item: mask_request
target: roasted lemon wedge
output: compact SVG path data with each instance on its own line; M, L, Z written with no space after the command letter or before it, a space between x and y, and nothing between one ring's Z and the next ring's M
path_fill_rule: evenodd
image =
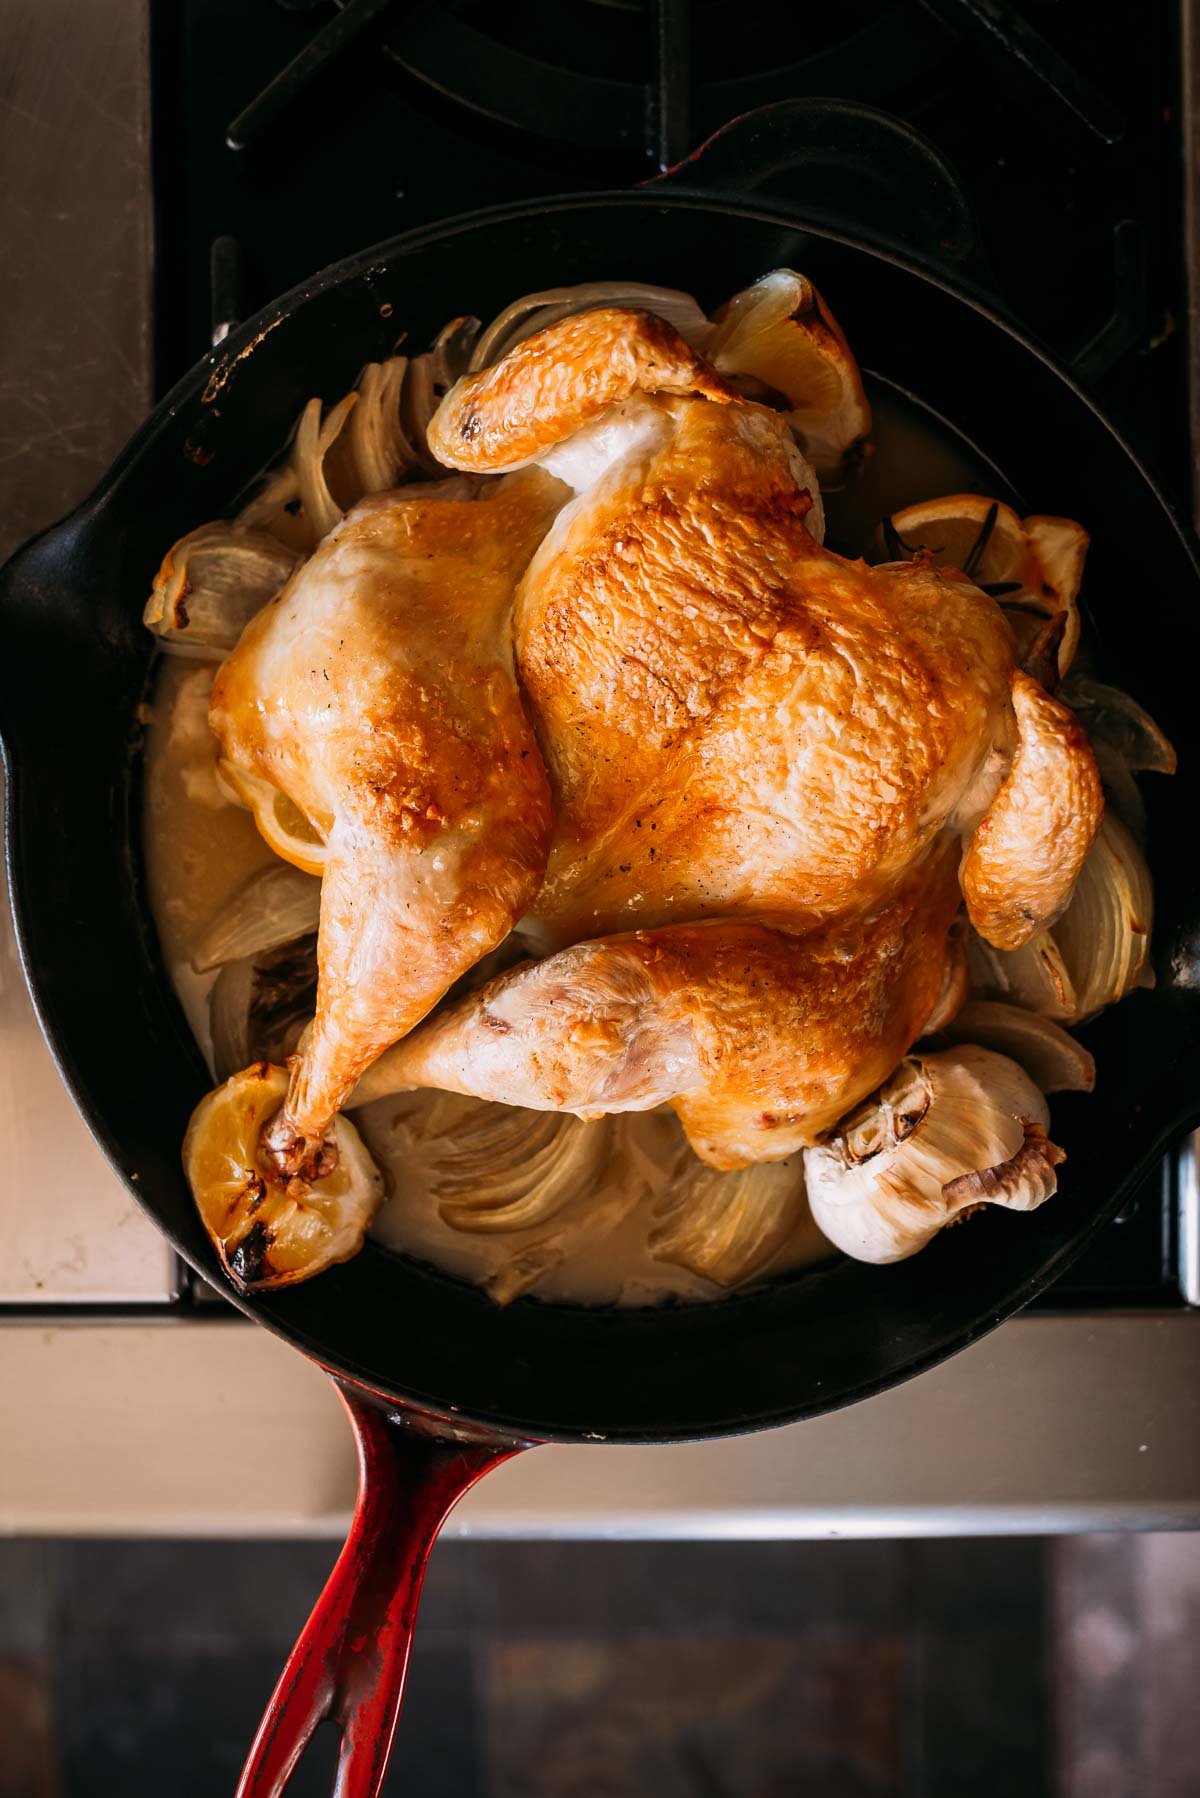
M285 793L258 775L237 767L232 762L222 759L217 766L219 783L233 800L251 811L260 834L275 853L302 871L320 877L324 870L327 846L318 830Z
M805 454L824 485L836 484L843 476L849 455L871 432L871 415L860 372L839 325L810 281L790 269L778 269L735 296L716 314L714 332L704 350L718 371L732 377L748 377L785 396L791 409L788 416Z
M1021 517L1007 505L977 494L955 494L914 505L894 514L883 531L883 547L891 555L904 556L922 548L932 555L936 565L957 568L986 590L992 591L1010 616L1022 647L1028 633L1019 628L1022 613L1037 627L1038 620L1066 612L1066 626L1057 655L1060 675L1070 667L1079 640L1080 618L1077 597L1090 538L1080 525L1072 520L1046 516Z
M275 1289L304 1280L356 1254L384 1193L383 1179L352 1123L339 1115L329 1132L338 1157L333 1171L311 1182L279 1175L264 1159L259 1147L263 1127L283 1103L288 1083L287 1070L264 1061L247 1068L207 1095L193 1113L183 1146L184 1166L200 1215L227 1271L242 1289L259 1291Z

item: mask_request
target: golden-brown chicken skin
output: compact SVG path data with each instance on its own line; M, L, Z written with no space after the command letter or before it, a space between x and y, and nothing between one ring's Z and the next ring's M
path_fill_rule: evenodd
M551 327L446 395L429 435L444 462L507 479L368 502L351 515L245 635L214 689L213 720L227 757L284 790L326 836L317 1017L269 1140L280 1164L319 1170L322 1134L371 1061L394 1042L377 1076L589 1115L671 1101L698 1153L718 1167L779 1158L810 1142L888 1074L925 1024L947 976L946 932L960 899L958 864L966 840L965 899L978 929L1007 948L1062 906L1100 819L1100 788L1086 738L1069 713L1017 668L1013 637L997 604L962 575L928 560L875 569L825 550L819 489L782 416L741 399L664 323L609 307ZM444 990L517 924L548 956L414 1028Z
M441 1011L391 1049L368 1075L358 1098L411 1086L437 1087L531 1108L572 1110L586 1116L672 1103L698 1156L720 1169L783 1158L814 1141L889 1074L930 1016L946 971L946 931L959 903L956 849L950 844L910 872L886 907L800 934L778 924L751 919L709 921L634 932L571 947L503 975Z
M670 428L665 440L624 458L562 516L533 561L517 596L518 668L550 774L558 818L550 866L532 912L554 943L687 917L780 911L801 926L874 903L973 800L978 777L1009 748L1013 644L1000 608L968 582L921 563L881 572L825 551L810 535L811 493L797 484L796 453L777 417L761 408L676 399L661 404Z
M270 1139L283 1164L308 1161L366 1065L422 1017L457 976L500 942L529 904L543 875L553 814L543 766L519 696L512 664L510 618L513 587L564 495L557 481L532 469L501 483L450 482L364 501L335 529L272 603L252 621L215 683L209 716L229 764L265 779L288 796L325 839L316 1019Z

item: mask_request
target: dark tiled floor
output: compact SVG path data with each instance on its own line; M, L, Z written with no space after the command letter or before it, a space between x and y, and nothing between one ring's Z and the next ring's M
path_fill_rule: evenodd
M1183 1729L1200 1665L1200 1543L1195 1539L1111 1539L1052 1546L1025 1540L802 1544L442 1544L431 1563L418 1648L388 1793L429 1798L934 1798L1144 1798L1181 1798L1200 1789ZM226 1798L281 1662L334 1557L331 1544L0 1544L0 1798ZM336 1741L318 1742L290 1790L296 1798L326 1798Z

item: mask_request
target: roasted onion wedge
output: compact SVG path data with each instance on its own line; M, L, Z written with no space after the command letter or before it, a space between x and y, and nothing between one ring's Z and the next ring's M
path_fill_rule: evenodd
M687 1149L669 1187L655 1203L649 1246L656 1259L679 1265L721 1286L731 1289L763 1271L795 1232L805 1213L805 1182L801 1156L722 1173L702 1163Z
M1147 863L1129 830L1111 813L1106 815L1079 877L1070 905L1054 928L1054 936L1075 991L1074 1020L1086 1019L1124 996L1138 984L1147 960L1153 912L1153 887Z
M266 532L219 521L199 527L174 543L157 572L142 620L157 637L161 647L171 653L219 662L234 649L247 622L280 591L301 558L299 554Z
M975 1000L965 1005L953 1020L941 1026L938 1034L952 1042L975 1043L1004 1055L1023 1068L1043 1092L1070 1091L1089 1092L1094 1088L1096 1071L1094 1057L1058 1023L1016 1005L1001 1001Z
M384 1192L383 1179L353 1125L344 1116L335 1119L330 1138L338 1156L333 1171L313 1181L281 1178L263 1159L259 1147L263 1126L281 1106L289 1083L286 1069L263 1062L245 1069L206 1096L193 1113L183 1145L184 1166L201 1218L228 1274L244 1290L273 1290L305 1280L356 1254Z
M905 1059L886 1083L838 1127L826 1143L805 1152L809 1204L816 1224L836 1246L855 1259L876 1263L893 1263L916 1253L962 1212L987 1202L1018 1210L1033 1210L1053 1194L1062 1153L1046 1136L1049 1116L1044 1097L1027 1074L1010 1059L974 1045Z

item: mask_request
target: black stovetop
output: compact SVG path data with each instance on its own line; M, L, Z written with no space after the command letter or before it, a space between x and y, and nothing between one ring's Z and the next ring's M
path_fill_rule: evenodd
M678 162L732 117L777 100L829 95L886 110L913 124L956 168L976 214L978 250L967 272L1089 384L1169 487L1185 495L1190 473L1182 329L1188 300L1181 253L1180 0L1148 0L1131 28L1127 10L1074 0L849 0L821 9L754 0L536 0L503 7L474 0L279 0L153 0L151 17L157 383L161 392L210 345L215 327L244 317L327 263L425 222L498 203L571 190L631 186ZM1093 1307L1178 1303L1174 1179L1166 1168L1043 1303ZM768 181L762 191L800 210L853 211L853 185L810 175ZM306 53L318 70L306 86L293 73L263 99L272 81ZM326 58L331 33L352 40ZM903 211L883 223L903 239Z

